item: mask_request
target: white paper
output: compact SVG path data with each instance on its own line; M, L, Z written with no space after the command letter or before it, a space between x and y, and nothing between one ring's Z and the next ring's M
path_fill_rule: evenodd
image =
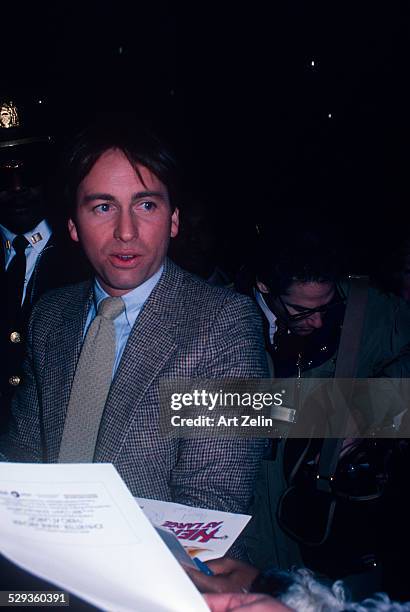
M53 583L104 610L124 612L128 611L189 612L208 610L204 600L135 502L127 487L111 464L26 464L0 463L0 550L8 558L30 572Z
M173 531L190 556L197 557L202 561L206 561L222 557L233 544L250 519L250 515L237 514L187 506L180 504L136 497L135 499L150 521L156 526L166 528Z

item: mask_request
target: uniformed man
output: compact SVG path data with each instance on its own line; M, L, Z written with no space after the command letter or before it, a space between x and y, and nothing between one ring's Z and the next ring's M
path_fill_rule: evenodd
M6 299L1 302L1 321L0 334L3 359L0 387L0 431L4 428L8 419L8 407L13 392L22 380L20 367L24 351L24 341L27 321L33 305L45 291L83 277L81 266L74 265L63 244L64 240L52 228L47 210L44 190L46 182L52 171L51 154L55 153L51 139L40 124L36 129L25 122L22 107L11 98L0 100L1 117L0 128L0 274L2 285L6 290Z

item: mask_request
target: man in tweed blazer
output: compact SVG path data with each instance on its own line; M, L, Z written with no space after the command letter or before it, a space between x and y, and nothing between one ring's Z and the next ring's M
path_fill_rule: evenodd
M159 381L163 378L193 378L262 377L267 375L260 320L251 300L224 288L214 288L179 268L166 258L169 237L176 235L178 228L178 210L172 208L171 160L157 141L146 136L139 139L128 127L126 132L120 130L102 133L99 129L89 130L78 141L70 160L67 196L71 187L74 206L70 213L69 228L72 239L80 242L96 273L96 280L49 292L34 308L29 330L25 383L16 395L11 426L1 450L9 460L57 462L72 384L87 327L97 294L122 297L125 302L136 292L156 280L131 327L110 387L99 429L94 461L113 463L134 495L235 512L246 512L265 443L257 439L182 439L161 437L159 430Z

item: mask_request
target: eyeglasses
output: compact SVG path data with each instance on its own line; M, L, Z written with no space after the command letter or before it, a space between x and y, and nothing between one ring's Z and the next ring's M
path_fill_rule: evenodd
M306 319L316 313L325 314L337 306L342 305L345 301L344 297L337 291L332 301L327 304L322 305L316 308L308 309L310 308L304 308L295 314L290 313L288 307L279 295L277 298L285 312L288 321L295 322Z

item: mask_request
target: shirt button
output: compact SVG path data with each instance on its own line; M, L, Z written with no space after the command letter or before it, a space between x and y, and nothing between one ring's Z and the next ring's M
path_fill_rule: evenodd
M10 335L10 339L12 343L20 343L21 341L21 335L19 332L15 331L13 331Z
M16 376L11 376L8 381L11 386L17 386L20 384L21 380L19 376L15 375Z

